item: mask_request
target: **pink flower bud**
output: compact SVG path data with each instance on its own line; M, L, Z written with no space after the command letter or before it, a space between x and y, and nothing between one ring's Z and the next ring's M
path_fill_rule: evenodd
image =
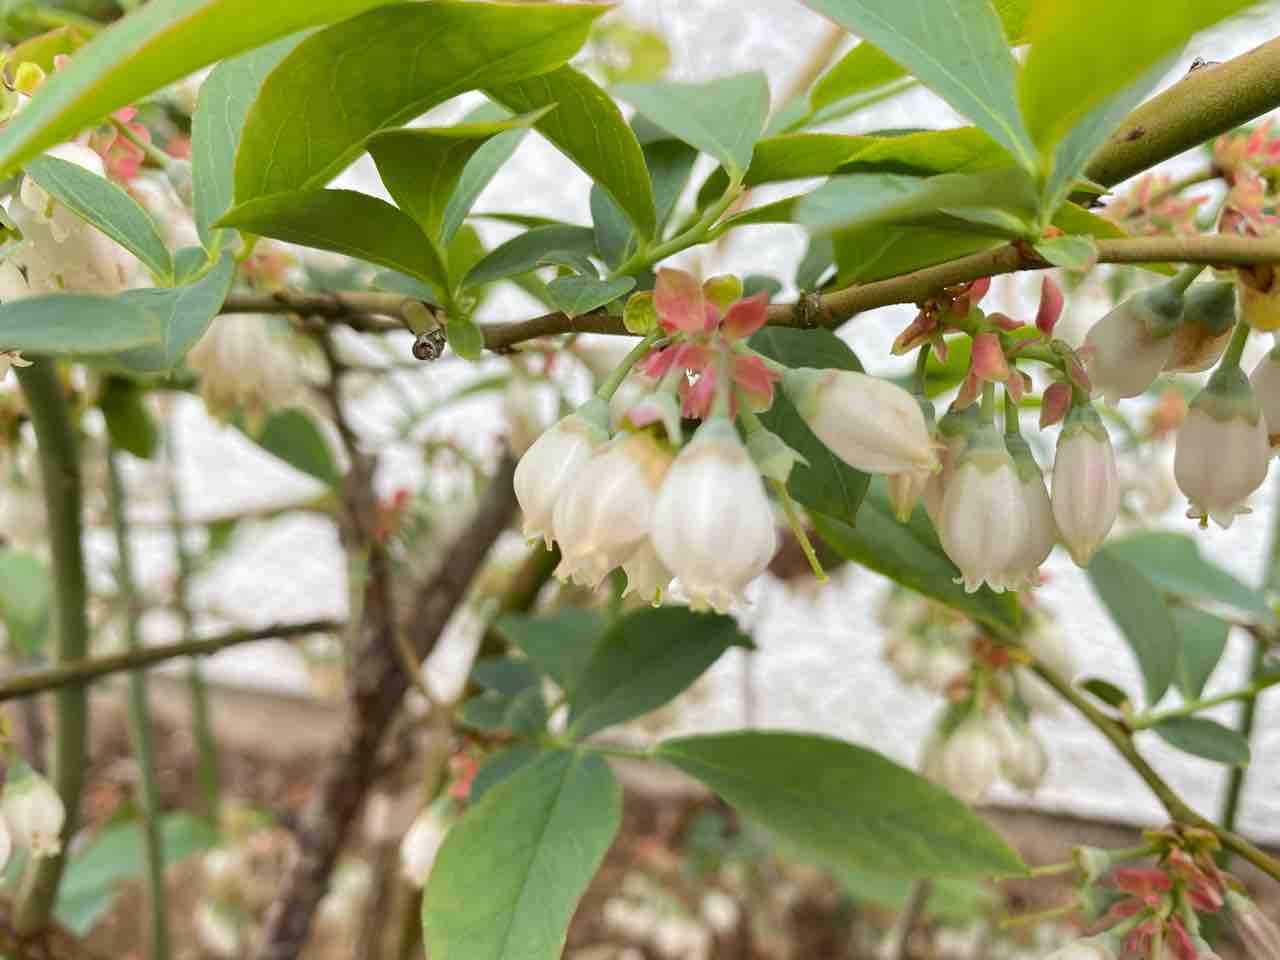
M1091 352L1086 364L1090 380L1108 402L1140 395L1148 389L1169 361L1174 345L1172 335L1182 311L1183 298L1165 287L1157 287L1124 301L1095 324L1086 335L1085 345Z
M999 744L987 718L981 712L973 711L948 734L938 734L926 745L922 767L923 774L968 803L977 803L997 780L1000 767L1000 753Z
M783 380L785 390L808 425L823 443L850 466L865 472L891 474L913 471L934 472L939 466L924 414L915 398L905 390L888 381L851 371L798 368L788 371Z
M647 433L622 435L596 450L589 460L569 479L553 510L553 531L563 559L555 575L595 589L608 573L630 557L648 535L651 515L660 485L674 457Z
M1192 504L1187 516L1206 523L1210 517L1221 527L1229 528L1237 514L1249 512L1244 502L1265 480L1271 454L1267 427L1249 382L1238 367L1218 369L1196 399L1176 436L1174 475L1179 488Z
M679 578L695 610L709 606L724 612L738 599L744 586L765 571L777 548L777 535L772 511L761 478L731 423L721 417L704 422L688 445L679 453L664 479L653 510L651 537L659 559Z
M957 463L944 491L938 533L945 552L960 570L966 591L975 592L984 582L998 592L1004 590L1006 571L1022 549L1029 532L1030 525L1017 471L1001 437L989 424L975 432Z
M1040 567L1050 554L1057 539L1051 501L1041 471L1032 454L1029 446L1020 435L1005 437L1007 447L1012 457L1018 478L1020 495L1028 521L1027 532L1004 574L1004 587L1010 591L1038 585Z
M594 449L608 439L605 423L609 414L603 400L593 399L546 431L528 450L517 465L514 476L514 491L524 513L523 531L527 539L543 537L549 548L553 537L553 513L557 502L571 480L586 463Z
M65 811L62 800L49 782L42 776L24 765L10 771L10 776L0 797L0 814L7 823L17 844L26 848L34 858L57 856L62 848L61 835L65 820Z
M1234 891L1228 891L1226 898L1233 925L1251 960L1276 960L1280 955L1280 929L1274 921L1266 916L1254 901Z
M1250 376L1252 387L1264 419L1268 426L1269 437L1273 451L1280 445L1280 346L1268 352L1255 368Z
M1064 298L1060 288L1050 276L1046 275L1043 280L1041 294L1036 321L1036 326L1045 336L1051 336L1061 315L1064 304Z
M654 293L654 304L661 324L669 333L681 332L689 334L707 333L708 327L707 305L702 287L692 275L686 272L667 268L658 270Z
M1075 562L1085 567L1111 529L1118 514L1120 487L1114 452L1107 432L1093 406L1076 406L1069 415L1059 436L1053 473L1052 494L1053 515L1059 533Z

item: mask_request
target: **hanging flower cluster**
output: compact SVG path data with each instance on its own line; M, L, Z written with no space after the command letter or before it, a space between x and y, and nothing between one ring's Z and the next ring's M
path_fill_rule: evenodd
M62 801L48 780L23 762L15 759L9 764L3 789L0 793L0 872L4 867L16 846L23 848L33 857L39 858L57 856L62 850L62 832L66 815Z
M844 461L867 472L931 474L939 468L924 414L910 394L893 384L852 371L788 369L756 353L745 342L767 319L767 296L744 297L737 278L719 277L700 284L689 274L664 268L651 295L639 295L627 306L630 325L647 336L595 397L551 428L530 447L516 468L515 489L524 513L524 535L559 544L562 556L559 576L593 588L618 566L627 575L627 590L657 603L675 577L695 608L728 609L766 568L779 546L774 513L767 491L769 485L786 501L785 482L799 456L760 424L756 414L770 408L779 381L812 430ZM634 365L647 390L626 412L619 432L610 436L608 402ZM701 421L688 443L684 438L684 420Z

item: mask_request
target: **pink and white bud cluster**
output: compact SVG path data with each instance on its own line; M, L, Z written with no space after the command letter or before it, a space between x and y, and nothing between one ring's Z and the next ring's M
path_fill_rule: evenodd
M12 843L27 850L30 856L37 858L56 856L61 852L65 810L61 799L48 780L23 763L10 768L8 778L0 795L0 816L7 828L6 834Z
M1017 718L1001 706L985 710L971 707L958 723L948 716L925 745L920 770L928 777L968 803L980 802L999 779L1003 779L1018 789L1032 791L1040 785L1047 771L1048 758L1043 746L1024 719Z

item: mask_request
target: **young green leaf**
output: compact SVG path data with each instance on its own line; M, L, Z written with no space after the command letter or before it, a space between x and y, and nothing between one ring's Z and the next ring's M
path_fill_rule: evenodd
M750 643L730 617L712 614L698 614L680 606L638 611L623 618L609 630L581 671L571 695L570 736L582 738L613 724L622 723L662 706L687 689L731 646L750 647Z
M621 791L605 762L598 756L575 752L545 752L484 794L448 834L436 860L423 900L424 942L431 956L440 960L560 960L573 910L612 842L621 822Z
M1172 610L1178 648L1175 681L1177 688L1187 698L1200 698L1209 677L1220 661L1228 639L1229 625L1226 621L1197 609L1176 605Z
M526 128L553 107L548 105L537 112L492 122L459 124L447 127L406 128L386 131L373 135L368 142L368 149L376 164L383 183L401 211L410 215L440 252L445 244L446 214L466 166L480 148L494 136L517 128Z
M191 164L194 214L199 237L207 249L217 249L220 237L211 225L233 206L235 157L247 115L266 77L301 40L300 36L289 37L219 64L201 85L196 110L191 121Z
M1160 591L1148 576L1146 570L1127 559L1108 545L1097 552L1088 567L1088 573L1095 590L1136 656L1143 675L1148 706L1157 703L1174 680L1177 658L1176 632L1171 613Z
M117 298L83 295L56 294L11 301L0 306L0 343L3 349L65 356L110 354L137 347L160 343L162 335L161 318L152 311Z
M645 85L622 84L614 88L617 96L633 105L640 114L669 133L716 159L734 176L741 176L750 165L753 148L763 132L769 104L768 84L763 72L750 72L699 84L664 83Z
M52 156L35 158L26 165L25 172L33 181L79 216L135 255L159 281L172 281L173 265L170 254L151 216L130 196L117 185L78 165Z
M218 313L230 290L235 274L236 263L231 253L225 253L213 268L193 283L182 287L125 291L118 299L147 309L160 318L161 334L157 344L128 351L112 358L114 364L131 373L166 373L177 367L191 348L200 340Z
M851 467L833 453L812 433L788 398L780 390L775 393L773 406L761 416L761 422L808 462L796 464L788 478L787 488L792 497L804 506L849 523L854 522L870 481L870 476ZM753 349L790 367L805 367L862 371L862 366L851 348L832 333L825 330L805 331L766 326L752 336L750 343Z
M1016 89L1017 67L1000 20L989 0L955 0L941 5L931 0L898 0L892 4L872 0L807 0L808 5L876 46L1003 145L1018 164L1029 173L1037 170L1036 154L1022 120Z
M656 227L654 195L639 143L614 101L587 76L567 65L554 71L508 84L487 87L488 95L512 110L523 112L543 109L555 103L556 108L535 123L537 129L606 191L643 237L653 237Z
M556 308L571 318L579 316L612 302L623 296L636 286L634 278L627 276L609 280L582 275L558 277L546 284Z
M264 3L259 0L152 0L101 32L78 52L64 68L50 75L31 103L0 130L0 176L6 175L50 147L72 137L114 111L206 65L298 31L360 13L386 0L310 0L304 3Z
M1090 270L1096 265L1098 253L1096 244L1091 237L1078 235L1063 235L1039 241L1034 245L1035 251L1049 263L1072 271L1083 272Z
M253 438L260 447L291 466L329 486L337 484L341 477L328 442L315 421L302 410L291 408L272 415Z
M926 596L952 607L1000 632L1015 630L1021 617L1016 593L996 594L985 587L974 593L967 593L957 581L959 573L943 550L923 508L918 506L909 522L904 524L897 521L882 483L873 483L858 512L856 525L850 525L819 513L811 513L816 532L836 552Z
M517 744L493 754L483 762L472 781L468 799L471 804L477 803L484 794L528 765L542 754L541 748L528 744Z
M516 236L497 247L471 268L463 281L463 287L472 288L528 272L536 267L544 255L553 251L569 251L588 256L595 253L595 237L592 228L564 224L536 227Z
M447 99L483 84L501 85L555 69L576 53L603 7L588 5L440 2L402 3L381 7L307 37L268 76L246 120L236 163L235 192L237 204L273 194L321 187L364 150L367 138L380 130L401 125Z
M510 614L499 619L494 627L507 643L523 651L534 665L559 686L566 694L571 694L581 673L606 634L609 622L597 611L578 608L567 608L550 617L536 617L520 614Z
M0 617L3 621L10 641L17 652L25 657L40 653L48 636L51 589L51 577L45 565L34 555L8 548L0 549Z
M1215 721L1202 717L1189 716L1170 718L1152 727L1152 731L1173 746L1187 753L1212 761L1234 766L1246 766L1250 761L1250 747L1248 741L1239 733Z
M528 133L528 127L518 127L488 139L468 160L449 199L442 219L441 230L444 242L449 243L470 212L483 190L511 158Z
M394 269L437 285L448 286L448 273L437 252L411 217L390 204L368 195L351 191L327 189L278 194L239 205L217 221L216 226L235 227L252 233L341 253Z
M943 789L874 752L836 739L783 732L739 732L666 741L659 746L655 755L706 784L741 811L777 833L786 842L839 868L903 876L982 876L1022 874L1026 869L1015 852L981 819Z
M98 404L103 414L111 444L115 448L124 450L142 459L150 459L156 450L158 439L158 432L154 421L146 407L144 391L136 382L119 377L108 377L99 397Z
M967 229L939 229L927 226L899 225L890 226L872 225L838 231L830 237L838 270L836 286L845 286L897 276L996 246L1000 243L999 238Z
M479 359L484 349L484 339L482 331L472 318L459 315L448 319L445 328L448 344L455 354L464 359L474 361Z

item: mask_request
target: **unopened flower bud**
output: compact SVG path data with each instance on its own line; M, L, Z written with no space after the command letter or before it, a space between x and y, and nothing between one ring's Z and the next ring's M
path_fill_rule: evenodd
M636 551L649 532L651 515L659 488L673 459L672 454L648 433L623 434L598 449L567 483L553 510L554 533L563 557L556 576L593 588Z
M1267 427L1249 381L1237 366L1217 370L1193 403L1186 419L1177 432L1174 466L1175 481L1191 503L1188 516L1206 523L1210 517L1222 528L1230 527L1237 513L1249 512L1243 503L1265 481L1270 455Z
M1280 446L1280 345L1268 352L1255 368L1250 376L1255 396L1268 427L1269 438L1273 450Z
M1192 285L1185 294L1182 320L1173 336L1173 349L1164 369L1168 372L1199 372L1209 369L1221 356L1230 338L1236 317L1236 298L1234 285L1226 280Z
M544 538L549 548L553 538L553 516L556 504L577 472L585 465L593 450L608 439L606 426L608 411L605 401L595 398L558 422L543 434L528 450L517 464L514 475L514 489L524 515L523 532L527 539Z
M920 659L916 678L925 689L942 694L959 678L966 676L972 668L972 659L965 650L953 643L941 643L920 647Z
M1089 846L1079 846L1072 851L1072 860L1077 869L1082 875L1085 885L1091 886L1097 883L1110 871L1112 864L1112 856L1106 849Z
M402 872L407 881L420 889L425 886L438 852L444 841L448 827L435 808L428 808L417 816L403 838L400 849Z
M1019 434L1004 438L1017 473L1021 498L1025 509L1028 523L1027 532L1005 572L1004 583L1006 589L1016 590L1037 585L1039 580L1039 569L1051 552L1057 537L1050 497L1040 469L1026 441Z
M17 91L28 96L33 95L45 80L45 72L37 63L26 61L18 65L14 79L14 86Z
M1120 486L1114 451L1106 430L1092 405L1075 406L1068 416L1058 440L1052 482L1052 505L1055 524L1074 561L1081 566L1086 566L1113 526L1119 508Z
M1280 955L1280 929L1274 921L1266 916L1254 901L1234 891L1228 891L1226 899L1233 925L1251 960L1276 960Z
M784 388L807 424L824 444L852 467L865 472L891 474L912 471L934 472L939 466L924 414L915 398L905 390L885 380L852 371L799 368L788 371L783 380Z
M1000 771L1005 780L1020 790L1033 791L1042 783L1048 766L1048 757L1043 746L1025 722L1017 721L1003 713L992 717L992 725L997 734L1000 746Z
M743 298L743 283L740 277L726 274L714 276L703 282L703 293L707 300L715 305L722 313L728 310L731 305Z
M56 856L62 849L61 835L65 819L65 809L61 799L47 779L25 765L18 765L11 770L0 799L0 812L12 832L14 841L28 850L32 856L38 858Z
M695 610L708 605L719 611L727 610L738 598L745 585L765 571L778 546L773 513L760 476L730 421L720 417L705 421L668 470L653 510L651 538L659 558L680 580Z
M957 727L944 737L936 736L926 747L922 773L968 803L975 803L983 797L999 776L1000 754L999 744L986 717L976 710L959 723Z
M945 552L960 570L966 591L974 593L984 582L997 592L1005 590L1005 573L1022 549L1028 535L1030 525L1016 469L1002 438L991 426L984 426L973 435L958 462L944 492L938 534Z
M1160 286L1143 292L1121 303L1094 325L1086 336L1084 346L1092 352L1085 363L1092 385L1110 402L1139 395L1147 390L1168 362L1174 347L1173 335L1183 308L1183 297L1168 286Z

